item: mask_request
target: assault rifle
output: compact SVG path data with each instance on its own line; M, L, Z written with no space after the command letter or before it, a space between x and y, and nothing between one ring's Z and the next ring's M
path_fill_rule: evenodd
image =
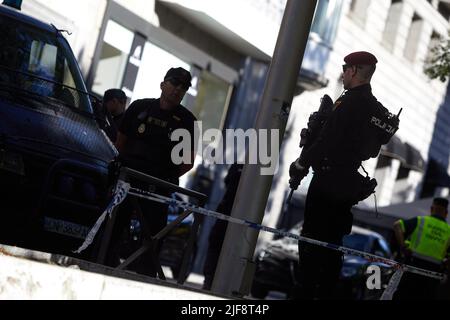
M305 168L300 165L303 155L314 143L333 109L334 104L331 98L325 94L321 99L321 103L318 110L310 115L307 126L307 128L302 129L300 136L301 137L299 146L302 150L299 158L295 162L291 164L290 171L291 178L289 182L291 189L287 202L290 202L294 191L298 188L302 179L309 173L309 167Z

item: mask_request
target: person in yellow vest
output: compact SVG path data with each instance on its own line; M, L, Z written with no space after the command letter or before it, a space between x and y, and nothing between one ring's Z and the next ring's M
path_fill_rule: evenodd
M404 263L428 270L440 272L445 272L446 266L449 262L450 251L450 226L446 221L448 213L448 200L444 198L434 198L430 210L431 216L420 216L407 220L399 220L394 223L394 229L395 235ZM404 299L436 299L440 281L438 280L407 272L404 274L394 298L399 300Z

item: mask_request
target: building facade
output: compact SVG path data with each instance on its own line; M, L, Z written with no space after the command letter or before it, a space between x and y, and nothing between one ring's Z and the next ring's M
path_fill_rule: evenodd
M376 55L379 61L376 72L372 80L373 94L393 113L397 113L403 108L400 118L400 128L396 135L388 145L384 146L378 158L367 161L364 165L369 174L377 179L376 197L378 208L392 204L412 201L420 196L423 189L428 166L434 162L429 159L438 159L441 183L431 182L429 194L448 196L448 172L449 146L448 141L450 137L449 129L450 121L447 88L449 83L443 83L438 80L429 80L423 71L425 61L438 36L446 36L449 29L449 4L442 1L353 0L344 1L333 49L330 55L325 74L330 83L323 89L305 92L295 98L281 154L280 170L274 181L266 210L264 224L274 227L287 227L279 221L293 219L276 217L276 212L286 212L285 201L288 190L288 170L290 163L298 157L299 132L306 126L309 114L317 109L322 95L327 93L335 100L344 92L340 78L344 56L351 52L363 50L371 52ZM302 183L297 195L304 199L311 177L311 173ZM363 207L375 208L374 196L359 204ZM271 236L260 234L260 240Z

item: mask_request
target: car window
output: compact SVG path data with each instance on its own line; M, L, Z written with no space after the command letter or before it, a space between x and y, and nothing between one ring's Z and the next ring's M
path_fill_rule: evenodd
M344 236L343 241L343 245L346 247L360 251L369 252L370 248L370 244L371 240L369 236L360 234L353 233L353 234L348 235Z
M56 65L57 57L57 48L55 45L47 43L37 40L31 40L31 48L29 58L28 67L28 71L34 73L38 74L42 73L43 76L54 80L56 75L55 71L57 67Z
M381 238L379 238L375 241L374 242L374 253L377 253L385 257L390 258L391 256L391 252L389 248L389 246L385 240Z
M67 44L58 32L49 32L0 15L0 26L2 33L0 40L0 83L27 91L32 94L51 99L81 110L91 112L88 95L80 93L85 91L84 84L78 69L76 61Z

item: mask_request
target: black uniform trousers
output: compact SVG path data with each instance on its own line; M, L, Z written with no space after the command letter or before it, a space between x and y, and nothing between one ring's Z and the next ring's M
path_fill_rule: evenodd
M357 172L353 170L336 170L332 172L315 172L309 188L306 200L304 221L301 234L302 236L342 246L343 236L350 233L353 219L351 209L353 203L349 198L352 190ZM298 284L295 288L292 297L296 299L335 299L335 288L338 281L342 265L342 253L333 250L299 241L299 271L297 275Z
M128 195L124 201L120 206L117 212L110 244L110 249L108 253L106 264L110 266L115 267L120 264L119 258L126 258L139 248L142 244L142 240L150 240L149 237L155 235L167 225L168 209L168 205ZM156 245L156 251L152 253L150 249L141 255L131 264L127 268L147 276L156 277L157 271L154 260L159 254L163 242L159 241ZM130 237L130 222L132 218L140 218L131 198L135 198L143 214L144 221L140 221L139 241L132 246L131 252L129 247ZM149 189L149 185L139 181L132 181L130 186L146 191ZM157 189L157 193L169 197L169 193ZM145 235L144 224L147 228L149 235Z

